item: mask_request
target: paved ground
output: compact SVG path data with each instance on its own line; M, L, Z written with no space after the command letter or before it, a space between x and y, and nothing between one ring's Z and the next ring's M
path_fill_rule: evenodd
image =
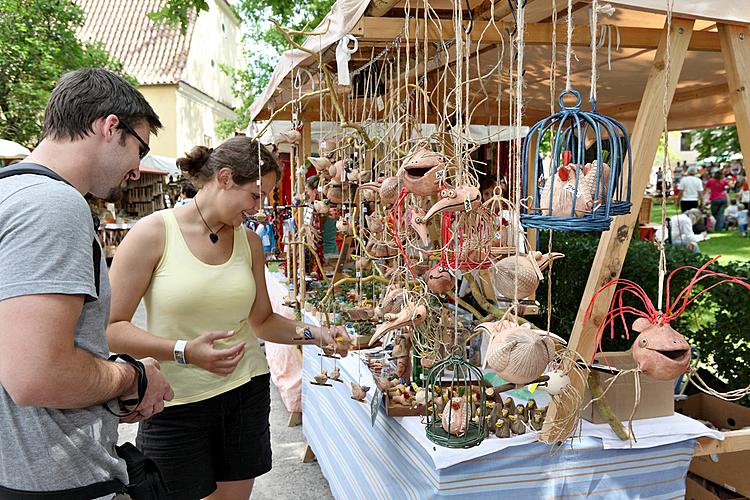
M325 500L333 498L326 480L323 476L317 462L303 464L301 459L305 446L302 426L290 428L287 424L289 415L284 406L273 383L271 389L271 414L270 419L273 454L273 470L257 480L251 499L256 500L268 500L305 499ZM121 424L120 429L120 442L130 441L135 442L137 424ZM145 326L145 313L141 304L134 319L135 325Z

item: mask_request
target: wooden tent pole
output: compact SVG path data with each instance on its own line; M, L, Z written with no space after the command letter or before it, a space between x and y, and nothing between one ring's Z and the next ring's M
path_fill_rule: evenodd
M750 29L745 26L718 24L718 30L731 99L741 150L746 165L750 159Z
M305 195L306 179L305 175L300 167L304 167L307 156L311 155L312 141L311 129L312 127L312 122L304 122L302 129L302 139L297 149L298 157L296 163L296 167L298 171L293 172L297 180L297 187L296 194L300 200L303 200ZM306 278L305 255L305 245L301 244L297 247L299 251L298 258L299 298L300 304L303 309L306 296ZM297 226L299 231L303 228L305 208L301 207L297 209ZM304 240L299 234L298 241Z
M637 219L657 150L663 128L663 104L665 93L664 76L667 33L665 26L656 52L631 137L633 157L632 194L631 214L615 217L610 230L602 234L575 322L569 344L570 348L577 351L586 360L590 359L596 351L596 330L609 309L615 289L611 287L600 294L592 310L592 317L584 324L584 314L593 296L604 284L619 277ZM694 20L674 18L672 24L672 31L670 35L670 70L667 100L671 104L693 31ZM556 412L556 408L551 404L548 422L560 417ZM580 392L583 387L576 387Z

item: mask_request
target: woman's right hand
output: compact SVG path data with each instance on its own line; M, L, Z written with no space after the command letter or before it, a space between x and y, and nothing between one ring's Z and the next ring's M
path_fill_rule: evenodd
M211 331L203 334L195 339L188 342L185 348L185 357L187 362L213 373L224 376L231 374L235 369L245 353L246 342L240 342L228 348L216 349L213 345L215 341L230 338L234 333L234 331Z

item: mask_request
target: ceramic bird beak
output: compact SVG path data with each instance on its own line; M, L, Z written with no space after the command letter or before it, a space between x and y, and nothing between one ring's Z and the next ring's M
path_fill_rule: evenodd
M419 236L421 243L425 246L429 246L431 242L425 218L425 212L420 209L416 208L411 210L409 223Z
M416 325L424 321L427 315L427 311L426 306L422 304L416 305L406 305L397 315L388 315L385 322L379 326L369 342L369 346L373 345L387 333L396 329L412 325Z
M301 139L301 133L295 129L294 129L280 133L280 139L281 137L280 143L288 143L293 144L298 143Z
M476 208L481 205L481 193L477 187L467 185L456 188L446 188L441 191L441 199L431 207L424 218L426 223L433 215L444 211L453 212L463 210L468 211Z
M316 170L318 173L324 170L327 170L331 165L331 161L327 157L323 156L324 157L309 157L307 158Z

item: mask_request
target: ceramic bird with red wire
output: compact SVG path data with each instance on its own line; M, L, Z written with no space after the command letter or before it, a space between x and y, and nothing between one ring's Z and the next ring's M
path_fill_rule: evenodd
M639 370L650 377L660 380L673 380L689 370L691 355L691 348L684 336L672 328L670 323L682 315L686 308L700 296L721 284L736 284L750 290L750 284L743 278L712 271L707 268L719 258L718 257L709 261L699 268L691 266L683 266L672 271L667 278L665 292L666 304L665 311L657 310L644 290L636 283L626 279L612 280L597 291L587 308L584 321L591 320L594 303L599 295L609 287L617 286L610 309L597 329L597 340L600 350L602 336L605 328L609 326L611 336L614 337L614 321L620 317L626 327L626 337L630 338L624 317L626 313L639 317L632 323L632 329L638 333L631 350L633 358ZM681 290L672 301L670 294L670 283L675 274L684 270L695 270L694 276L685 288ZM634 295L643 303L643 310L635 307L623 305L623 297L627 294ZM699 292L691 295L693 288L699 284L703 287ZM712 278L707 284L703 281Z

